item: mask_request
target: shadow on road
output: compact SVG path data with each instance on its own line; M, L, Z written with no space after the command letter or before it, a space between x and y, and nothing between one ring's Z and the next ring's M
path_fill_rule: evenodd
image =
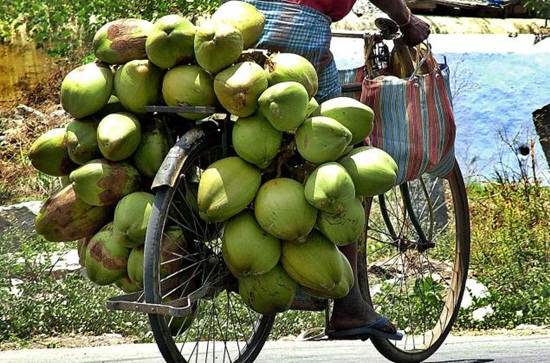
M493 359L460 359L458 360L449 360L441 361L429 362L432 363L485 363L492 362L495 360Z

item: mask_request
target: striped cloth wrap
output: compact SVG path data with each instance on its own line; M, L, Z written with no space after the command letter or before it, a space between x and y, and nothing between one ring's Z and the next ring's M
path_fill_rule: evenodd
M428 173L443 177L451 171L455 162L454 145L456 131L449 80L449 67L445 64L441 64L429 73L418 75L412 80L402 79L392 76L383 76L372 79L367 77L363 79L360 101L373 109L375 116L373 131L368 140L371 145L378 147L389 153L395 160L399 168L397 184L416 179L424 173Z
M319 83L319 90L315 97L318 103L339 96L341 91L338 71L330 50L331 36L331 19L327 16L316 10L309 7L282 1L243 0L253 5L266 16L266 23L262 34L258 42L254 47L261 49L267 49L273 52L295 53L304 57L312 63L317 72Z

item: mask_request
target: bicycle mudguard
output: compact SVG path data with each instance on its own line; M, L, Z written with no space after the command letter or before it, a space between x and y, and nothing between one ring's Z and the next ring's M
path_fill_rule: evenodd
M167 154L160 167L151 185L151 190L161 186L169 186L173 187L175 185L181 169L187 156L198 148L204 140L211 140L220 143L220 132L214 122L208 122L191 129L181 136Z

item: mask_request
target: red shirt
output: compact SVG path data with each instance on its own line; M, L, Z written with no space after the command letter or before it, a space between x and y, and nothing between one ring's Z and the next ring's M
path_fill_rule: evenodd
M356 0L284 0L291 3L299 4L310 7L321 12L326 15L330 17L332 21L336 21L340 20L348 14L351 10Z

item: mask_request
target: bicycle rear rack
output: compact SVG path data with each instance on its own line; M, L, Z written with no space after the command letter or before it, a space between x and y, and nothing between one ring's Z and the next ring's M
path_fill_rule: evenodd
M156 304L143 302L144 295L143 291L120 295L107 299L106 304L107 309L115 311L125 311L149 314L156 314L174 316L179 317L192 315L193 311L193 303L208 295L208 292L199 292L204 288L202 287L189 295L163 304ZM298 293L289 310L313 311L321 311L326 310L328 304L328 300L315 298L303 294L298 296Z
M178 317L192 315L194 305L198 300L206 298L219 292L220 286L224 286L224 281L229 277L225 274L220 276L212 282L202 286L186 296L160 304L150 303L144 302L144 292L142 291L116 296L108 299L106 305L109 310L131 311L149 314L157 314L174 316Z
M218 293L227 275L223 275L213 282L202 286L188 295L181 298L172 300L166 303L158 304L144 302L144 292L142 291L120 295L107 299L106 306L109 310L137 312L148 314L156 314L174 316L178 317L191 315L194 311L194 305L198 301ZM327 309L328 305L328 300L313 297L307 294L298 287L295 298L290 308L292 310L315 311L322 311Z

